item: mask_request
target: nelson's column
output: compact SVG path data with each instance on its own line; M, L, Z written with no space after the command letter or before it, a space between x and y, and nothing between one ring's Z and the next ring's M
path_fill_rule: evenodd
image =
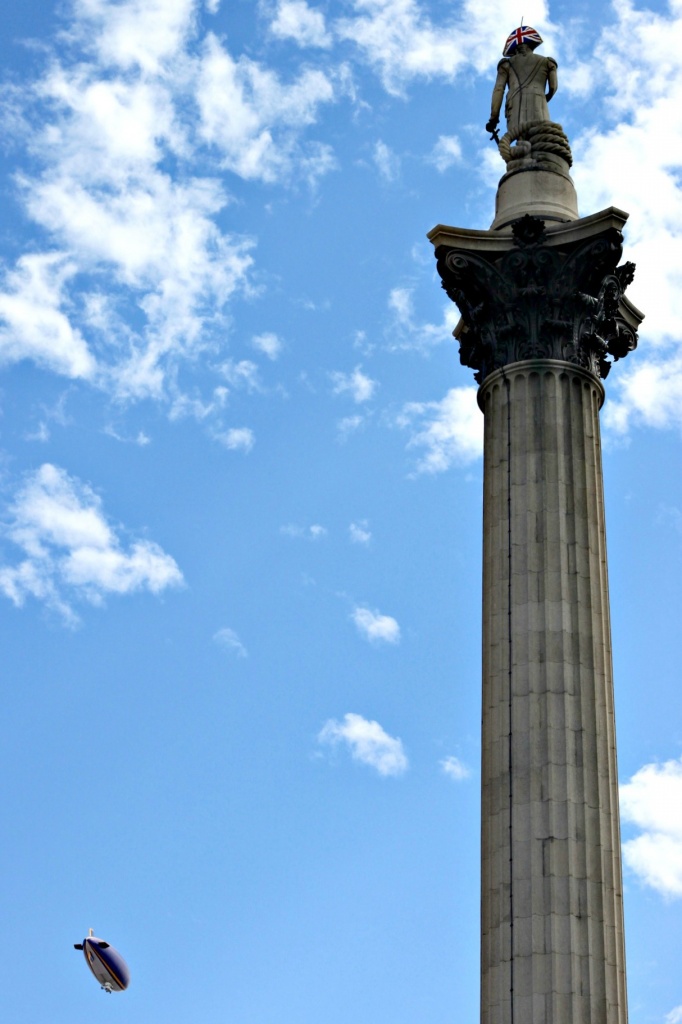
M470 230L438 225L430 233L444 289L462 313L455 332L463 365L473 368L484 419L481 1024L627 1024L620 843L608 585L599 420L610 363L633 351L643 316L623 295L634 274L634 265L620 262L626 213L613 207L580 219L570 169L572 152L561 126L551 120L547 104L557 89L557 62L533 52L542 41L537 31L525 25L511 33L499 65L488 126L507 165L497 191L495 218L489 230ZM505 90L507 132L500 138L496 128Z

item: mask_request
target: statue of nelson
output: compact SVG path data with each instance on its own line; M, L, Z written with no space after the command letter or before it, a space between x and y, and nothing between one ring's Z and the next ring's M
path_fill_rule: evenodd
M522 26L510 35L503 51L504 57L498 64L496 81L492 97L491 114L485 130L494 133L499 123L499 116L506 89L507 93L505 111L508 131L514 139L519 136L520 127L550 121L548 102L557 91L557 63L553 58L539 56L532 51L543 42L541 36L531 26Z

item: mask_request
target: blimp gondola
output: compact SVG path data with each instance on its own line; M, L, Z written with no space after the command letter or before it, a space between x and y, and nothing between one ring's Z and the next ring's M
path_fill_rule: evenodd
M74 944L75 949L82 950L89 968L103 990L108 993L124 991L128 987L130 979L129 969L124 959L118 951L103 939L95 937L91 928L87 937L83 939L82 943Z

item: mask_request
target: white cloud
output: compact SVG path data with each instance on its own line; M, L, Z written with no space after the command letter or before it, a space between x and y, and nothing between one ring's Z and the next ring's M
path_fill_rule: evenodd
M272 34L283 39L291 39L302 47L312 47L329 48L332 43L332 36L326 31L324 15L320 10L311 7L303 0L279 0L276 11L276 15L270 26Z
M108 436L124 444L132 443L140 447L145 447L151 443L151 438L145 432L141 430L134 436L126 436L118 433L112 425L109 424L104 427L103 432Z
M682 1020L682 1004L669 1012L666 1016L665 1020L666 1024L681 1024Z
M351 542L359 545L367 546L371 543L372 535L368 527L367 520L362 520L358 522L352 522L349 526L349 534Z
M151 397L176 403L180 368L224 342L226 306L238 291L249 292L253 239L233 235L217 222L229 200L220 168L245 177L275 182L300 178L311 181L335 165L330 147L301 141L302 134L316 121L322 106L335 100L335 86L326 72L306 67L286 83L264 64L233 54L210 32L201 39L196 0L74 0L69 28L35 80L10 95L15 106L8 116L13 128L22 130L33 170L17 178L18 194L28 216L52 239L48 250L22 255L0 283L0 360L13 361L27 358L56 373L86 379L124 399ZM186 117L191 105L198 105L199 118ZM274 334L265 353L275 358Z
M620 786L620 804L623 821L631 823L641 830L639 835L622 843L625 864L646 884L667 897L682 897L682 759L644 765L626 784Z
M259 379L257 365L249 360L241 360L237 361L229 359L221 363L218 368L221 374L232 387L240 389L245 389L249 392L262 391L262 386Z
M400 158L382 140L378 140L375 145L373 151L373 160L381 177L388 183L394 182L398 177L400 173Z
M442 400L422 403L409 403L404 406L398 424L413 431L407 448L423 450L417 464L417 472L435 473L445 471L453 465L463 465L473 462L483 454L483 417L477 405L475 387L457 387L449 390Z
M24 434L24 439L27 441L45 443L50 439L51 434L50 430L45 422L41 421L35 431L30 431Z
M24 436L27 441L45 442L51 438L51 430L48 424L53 422L63 427L70 425L71 421L66 412L66 405L71 389L67 387L50 407L41 403L42 418L35 431L29 431Z
M438 31L415 0L355 0L353 7L360 13L354 17L340 19L334 26L340 38L353 41L366 61L376 69L386 90L395 94L401 94L406 83L415 77L440 73L451 79L466 58L460 33L455 29Z
M28 359L68 377L91 379L96 373L96 361L80 331L73 327L63 307L68 304L64 294L67 283L76 274L76 265L63 253L30 254L20 258L15 269L5 274L4 288L0 295L0 361L11 362Z
M605 427L621 435L626 434L631 427L644 426L659 428L676 427L682 429L682 351L667 350L657 358L648 359L637 356L623 370L610 391L603 415Z
M434 345L450 341L453 331L459 320L460 315L455 304L450 302L443 308L443 319L441 323L420 322L416 320L414 308L413 287L394 287L389 294L388 303L391 320L388 332L390 348L426 350Z
M451 755L439 761L440 767L445 774L454 781L463 781L471 776L471 769L464 764L458 757Z
M354 610L351 617L361 635L371 642L396 644L400 642L401 633L399 625L395 618L382 614L378 611L373 611L366 607L357 606Z
M22 109L35 172L17 179L27 214L56 241L61 253L45 252L23 257L10 274L2 304L6 325L1 347L14 358L29 357L57 372L92 379L121 397L165 396L179 361L193 358L216 341L222 309L236 291L246 286L252 242L223 232L213 220L226 203L226 194L217 179L180 170L174 181L162 166L167 157L183 157L183 167L190 168L195 151L178 110L193 87L192 62L186 46L194 31L195 4L190 0L130 0L116 5L97 0L78 0L68 37L43 74L22 92ZM11 297L14 291L34 309L33 322Z
M101 499L88 487L59 467L46 463L34 473L27 476L9 508L4 536L23 551L23 560L17 564L0 566L0 590L18 606L22 606L28 596L33 596L59 611L67 621L74 623L79 620L69 603L73 595L99 605L107 593L123 594L145 589L155 593L183 582L182 574L173 558L152 541L133 541L126 551L103 513Z
M249 428L245 427L233 428L223 432L215 432L213 436L229 450L238 451L249 453L252 449L255 443L255 436L253 431Z
M250 340L253 347L267 356L270 360L277 360L282 348L282 343L280 339L275 333L270 332L266 332L255 336Z
M305 68L291 84L285 86L273 71L244 56L234 59L215 36L209 34L203 47L197 91L200 119L199 131L204 140L218 149L224 167L244 178L272 182L300 173L311 182L334 168L335 162L331 147L318 143L311 143L304 147L299 144L298 135L302 129L315 122L319 106L335 99L333 82L321 70Z
M401 95L409 83L416 78L441 78L451 82L464 70L473 68L482 71L494 68L509 30L518 23L518 7L510 0L464 0L460 16L439 24L434 23L419 0L353 0L354 15L335 21L334 30L339 37L355 43L362 58L375 69L387 91ZM552 45L546 0L528 0L524 20L529 24L536 22L543 25L543 38ZM499 42L499 55L489 41L497 38Z
M462 152L461 145L457 136L449 136L441 135L438 139L427 159L441 173L462 162Z
M338 441L345 442L351 434L359 430L366 422L363 416L357 414L340 419L337 423Z
M218 630L213 637L214 642L227 649L233 652L237 657L244 658L248 656L247 650L236 632L227 626Z
M172 60L193 32L196 6L195 0L127 0L114 4L106 0L74 0L74 7L78 20L73 30L95 50L101 63L123 69L137 68L149 74L159 73L167 61Z
M212 418L218 416L225 407L229 396L229 389L223 385L215 387L209 400L205 400L194 394L180 392L175 394L169 413L171 420L180 420L190 416L200 422L208 421Z
M609 383L610 398L605 409L605 423L620 434L640 424L660 428L681 426L682 362L678 328L682 314L682 189L679 182L682 165L682 135L674 127L682 98L682 9L676 0L662 12L640 7L627 0L618 0L613 5L616 22L604 29L591 61L579 66L577 80L569 78L568 85L580 93L589 80L599 80L602 104L590 93L593 116L606 119L607 128L592 126L574 140L574 174L582 213L589 213L613 204L632 213L625 229L626 257L637 264L637 275L627 294L647 315L641 330L643 354L632 355ZM626 63L629 71L625 79L619 71Z
M378 383L362 373L361 367L357 366L351 373L345 373L338 371L331 373L330 376L334 384L333 390L334 394L349 394L357 404L370 400L373 396Z
M101 179L85 181L85 175L67 175L47 172L26 197L32 218L58 235L83 267L114 278L109 284L123 289L120 301L132 303L147 322L143 334L133 336L112 309L104 320L90 326L111 361L107 368L100 368L100 378L122 397L163 396L167 375L176 361L197 356L208 341L203 332L208 310L214 318L234 292L243 287L251 264L250 243L223 236L210 218L224 205L220 189L214 182L172 183L165 174L149 169L142 180L124 180L113 192Z
M357 714L347 712L342 722L332 719L327 721L318 735L318 742L323 745L335 745L342 743L348 747L354 760L373 767L381 776L395 776L404 773L408 767L408 760L405 754L401 740L388 735L378 722L368 720Z
M414 316L413 290L409 288L399 287L392 289L389 295L388 304L389 308L396 318L399 323L411 324Z
M291 538L303 538L316 541L327 535L328 531L325 527L319 524L313 524L307 527L302 527L295 524L286 524L280 528L280 533Z
M355 330L353 338L353 348L359 350L365 357L370 355L374 352L376 345L368 340L366 331L362 330Z

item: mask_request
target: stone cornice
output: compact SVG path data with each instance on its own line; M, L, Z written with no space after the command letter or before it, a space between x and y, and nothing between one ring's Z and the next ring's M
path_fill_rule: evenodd
M525 216L503 231L474 231L438 226L428 235L436 247L437 266L444 288L463 316L454 333L460 344L460 361L474 370L479 385L493 371L516 361L536 358L555 359L576 365L604 379L613 361L623 357L637 346L637 330L644 316L623 294L635 275L632 262L618 266L622 251L622 229L628 215L612 207L593 216L548 229L540 218Z
M514 238L511 226L496 230L468 229L439 224L426 234L429 239L436 248L442 245L455 248L464 248L478 251L503 253L514 246ZM592 215L559 225L546 224L546 244L551 247L560 245L573 244L602 230L613 227L621 232L630 215L616 207L609 207Z

